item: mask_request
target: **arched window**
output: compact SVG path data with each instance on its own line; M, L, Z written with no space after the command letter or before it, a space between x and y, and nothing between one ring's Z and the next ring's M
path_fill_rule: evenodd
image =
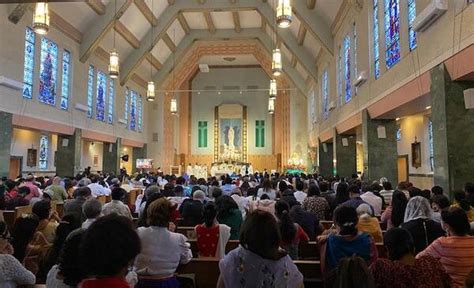
M56 102L57 86L57 76L58 48L57 44L53 42L46 38L42 38L41 43L41 59L39 80L39 101L43 103L55 106Z
M97 83L96 104L96 119L100 121L105 121L105 107L107 83L107 78L106 74L101 71L100 70L97 74Z
M22 94L24 98L32 99L33 79L35 59L35 45L36 35L31 28L27 27L26 29L25 40L24 69L23 90Z
M328 73L327 69L323 71L321 85L322 105L323 109L322 110L323 118L326 119L328 118L329 114L329 96L328 77Z
M114 105L115 92L114 81L115 80L111 79L109 81L109 90L108 109L108 122L109 124L113 124Z
M345 87L344 85L345 91L345 103L349 102L351 100L352 96L351 73L351 36L348 34L344 39L343 43L344 55L344 62L345 66L344 73Z
M377 80L380 76L380 61L379 40L379 9L378 0L373 0L373 44L374 66L374 75Z
M389 69L399 62L400 58L400 17L399 0L385 0L384 15L385 32L386 52L386 65L387 69Z
M46 170L48 167L49 149L49 136L45 135L42 135L40 138L39 153L39 169L44 170Z
M94 67L93 65L89 65L88 76L87 99L87 116L88 118L92 118L93 111L93 107L94 81Z
M413 23L416 17L416 0L408 0L408 27L409 41L409 45L410 51L416 48L417 44L416 33L413 28Z
M70 88L69 80L70 76L70 64L71 56L69 51L68 50L64 50L62 60L63 60L62 67L62 82L61 97L60 108L64 110L68 109L69 100Z
M137 109L138 111L138 131L142 132L143 115L143 108L142 97L140 94L138 97Z
M132 90L131 92L131 96L130 117L130 127L129 125L130 130L131 130L135 131L137 127L137 99L138 95L137 92L136 92Z

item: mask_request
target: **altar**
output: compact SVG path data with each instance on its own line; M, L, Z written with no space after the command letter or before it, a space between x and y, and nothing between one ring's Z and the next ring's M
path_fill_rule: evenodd
M251 164L250 163L236 162L231 163L221 162L215 162L214 164L213 162L210 171L211 176L215 177L219 177L222 175L230 175L228 176L237 175L244 175L253 174L253 168Z

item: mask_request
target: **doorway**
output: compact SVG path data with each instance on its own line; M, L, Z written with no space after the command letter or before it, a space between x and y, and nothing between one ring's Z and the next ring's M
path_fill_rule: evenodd
M399 154L397 163L398 171L398 181L400 182L404 181L408 181L409 173L409 168L408 163L409 163L408 159L408 155L400 155Z
M12 156L11 155L10 160L9 179L16 179L22 172L22 163L23 157L21 156Z

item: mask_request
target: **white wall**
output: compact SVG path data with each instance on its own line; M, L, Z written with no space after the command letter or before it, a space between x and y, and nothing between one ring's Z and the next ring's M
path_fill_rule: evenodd
M91 171L95 172L100 171L102 171L103 163L103 143L94 141L94 142L84 140L82 144L81 165L81 170L83 170L88 167L91 167ZM97 156L98 160L98 161L97 165L94 165L94 157Z
M308 135L307 130L308 124L307 101L307 97L298 91L292 90L290 98L290 128L291 126L290 135L290 157L297 158L303 160L303 165L307 165L308 153ZM286 161L289 159L284 159L281 161Z

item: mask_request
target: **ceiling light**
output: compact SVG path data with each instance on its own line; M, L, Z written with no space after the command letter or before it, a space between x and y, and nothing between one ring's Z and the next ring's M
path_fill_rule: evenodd
M152 102L155 100L155 85L153 81L149 81L147 87L147 101Z
M277 76L281 75L282 69L282 59L280 49L279 50L278 48L273 50L272 61L272 72L273 76Z
M399 121L400 119L400 117L398 117L394 120Z
M431 109L431 106L426 106L425 109L427 110Z
M48 3L42 2L37 2L35 8L33 18L33 30L37 33L43 35L47 34L49 30L49 24L50 20L49 15Z
M275 98L277 95L277 83L275 79L271 79L273 80L270 80L269 97L271 98Z
M117 51L116 50L112 50L110 53L109 65L108 68L109 76L114 79L118 77L119 73L119 56Z
M268 110L269 114L274 114L275 106L275 98L269 98L268 106Z
M292 19L292 9L290 4L290 0L278 0L278 2L276 14L277 18L276 20L278 27L283 28L287 28L291 25Z
M177 102L178 101L174 98L172 98L170 104L170 111L172 115L176 115L178 111Z

